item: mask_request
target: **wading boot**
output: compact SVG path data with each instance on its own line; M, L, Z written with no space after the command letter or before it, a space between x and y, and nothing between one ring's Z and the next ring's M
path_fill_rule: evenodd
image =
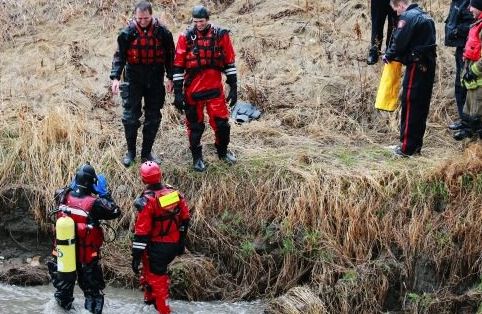
M378 62L379 56L378 50L376 47L372 47L369 52L367 59L367 64L370 65L376 64Z
M141 157L141 162L143 163L147 161L152 161L158 164L158 166L161 162L160 158L158 158L151 153L146 154L148 155L142 156Z
M227 146L221 146L215 145L217 150L217 152L219 159L223 161L229 165L234 165L237 161L236 157L235 156L232 152L227 150Z
M125 135L127 147L127 151L126 155L122 158L122 163L125 167L129 167L130 166L134 163L136 155L136 149L137 131L137 127L129 124L125 124L127 125L124 125L125 131Z
M197 146L199 147L191 148L191 150L193 161L193 169L198 172L203 172L206 170L206 166L203 159L202 152L202 146Z
M127 167L131 166L134 162L136 153L134 152L136 151L127 151L127 152L123 158L122 159L122 164L126 167Z

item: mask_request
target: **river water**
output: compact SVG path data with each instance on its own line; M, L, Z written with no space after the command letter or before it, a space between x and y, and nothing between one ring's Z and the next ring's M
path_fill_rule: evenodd
M22 287L0 284L0 313L34 313L57 314L67 314L58 306L53 298L54 288L50 286ZM263 313L264 305L260 302L238 302L234 303L220 302L188 302L184 301L170 300L171 309L173 314L254 314ZM114 313L118 314L151 313L157 313L153 305L149 306L142 304L143 296L142 291L109 287L104 290L105 296L104 314ZM74 295L75 298L74 305L75 310L68 311L68 313L90 313L83 309L84 298L81 290L77 286Z

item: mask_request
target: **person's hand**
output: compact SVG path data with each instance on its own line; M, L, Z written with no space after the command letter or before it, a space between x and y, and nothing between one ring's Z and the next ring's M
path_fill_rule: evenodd
M469 82L474 81L478 79L478 76L468 67L465 74L464 73L463 79L464 81Z
M381 59L382 59L382 60L384 64L388 64L390 61L385 54L384 54Z
M139 274L139 267L141 262L141 258L139 257L133 257L132 259L132 263L131 265L132 269L135 274Z
M166 85L166 89L168 93L172 93L173 91L173 87L174 85L172 80L168 79L167 80L165 87Z
M184 96L182 92L176 92L175 94L174 105L179 112L182 114L185 109Z
M108 189L107 180L103 174L99 174L98 176L97 174L97 183L93 185L93 188L96 193L101 197L104 197L108 195L109 193Z
M227 102L229 102L229 106L232 107L237 103L237 86L236 84L232 84L231 86L230 84L230 90L226 99Z
M111 88L113 95L118 95L119 93L120 81L116 79L115 79L113 80L112 81L112 86Z

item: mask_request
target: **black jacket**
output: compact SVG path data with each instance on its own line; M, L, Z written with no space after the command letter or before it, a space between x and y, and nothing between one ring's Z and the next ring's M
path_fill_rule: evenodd
M399 17L398 23L391 40L390 45L385 54L386 59L399 61L406 65L415 62L434 63L436 56L436 35L435 24L432 18L416 4L411 4Z
M445 45L451 47L464 47L466 42L470 26L474 21L473 15L470 13L469 9L470 0L452 0L449 13L445 22Z
M163 44L165 59L165 64L161 66L159 65L127 65L128 69L132 72L130 76L139 78L142 80L148 79L152 76L158 76L157 79L163 78L164 72L167 78L172 80L173 76L173 64L175 49L172 33L164 26L156 20L153 19L155 29L155 33L159 38ZM120 79L123 70L126 65L127 51L131 43L137 35L137 30L131 26L127 26L120 31L117 40L118 46L113 58L110 79Z

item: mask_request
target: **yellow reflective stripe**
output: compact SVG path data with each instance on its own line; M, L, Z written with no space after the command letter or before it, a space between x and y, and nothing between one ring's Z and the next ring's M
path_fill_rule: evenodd
M158 201L161 207L166 207L170 205L174 204L180 201L179 193L176 191L170 193L165 195L158 198Z

